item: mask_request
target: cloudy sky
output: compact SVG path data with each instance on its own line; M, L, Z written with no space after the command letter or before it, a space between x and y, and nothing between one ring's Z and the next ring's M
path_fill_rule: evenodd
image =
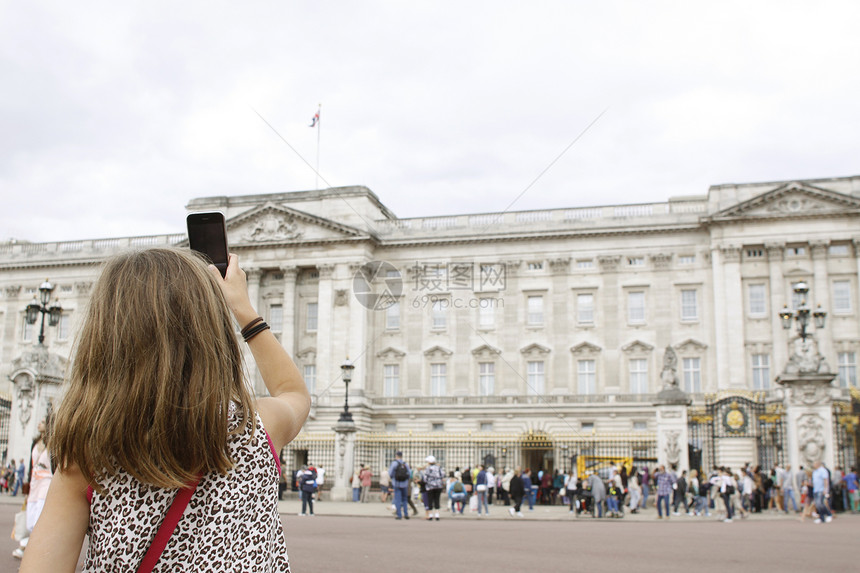
M534 209L667 200L670 196L704 194L711 184L860 175L860 33L860 2L762 2L540 1L398 0L243 2L20 2L0 0L0 239L47 241L182 232L187 201L196 197L315 189L317 153L317 130L307 126L321 102L320 186L367 185L400 217L503 210L521 194L512 209ZM257 116L258 111L305 159L300 158ZM580 135L579 139L529 188L530 184Z

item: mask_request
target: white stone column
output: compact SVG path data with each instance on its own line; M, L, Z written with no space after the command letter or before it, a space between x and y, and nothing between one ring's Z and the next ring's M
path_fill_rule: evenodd
M824 312L829 312L830 306L830 288L827 269L827 258L828 244L824 242L810 242L810 248L813 261L813 283L808 303L813 313L817 310L819 304ZM811 316L809 329L814 331L819 353L825 357L829 357L832 346L830 329L816 329Z
M318 265L319 275L317 304L318 316L316 350L317 383L320 388L328 387L340 374L339 367L344 357L332 356L333 310L333 284L334 264ZM342 381L337 387L343 388Z
M258 314L262 315L263 311L261 306L263 301L260 298L260 284L262 272L259 268L246 268L245 270L249 299L252 305ZM264 396L268 394L265 384L259 378L257 367L250 350L247 344L242 343L240 346L242 350L242 355L248 370L248 374L253 385L256 396ZM238 329L244 328L245 324L239 324Z
M281 343L293 359L298 349L295 348L296 330L296 281L298 270L295 266L286 265L280 268L284 279L283 297L282 304L283 322L281 338Z
M717 363L715 367L717 378L717 389L738 388L745 388L744 366L746 362L743 343L743 309L738 307L737 302L743 300L740 276L740 248L735 246L722 246L712 250L712 265L714 281L715 329Z
M742 304L743 296L740 267L741 249L736 247L723 248L724 270L724 286L727 304L726 308L727 320L727 343L728 361L718 364L716 368L728 370L728 388L747 388L746 365L744 343L744 312Z
M368 331L368 315L371 311L362 305L354 294L352 281L358 266L350 266L349 283L342 303L347 306L348 318L347 332L343 333L347 338L344 345L347 349L348 356L355 367L351 384L352 388L366 393L371 387L369 376L370 369L374 356L374 350L368 347L371 335ZM405 297L399 298L400 308L401 329L407 329L406 314L409 310L405 304ZM339 365L345 357L340 357Z
M774 373L787 362L787 343L779 314L786 303L784 277L782 269L782 262L784 255L785 243L767 243L765 246L767 251L769 267L769 295L770 303L769 308L771 323L773 361L771 367Z

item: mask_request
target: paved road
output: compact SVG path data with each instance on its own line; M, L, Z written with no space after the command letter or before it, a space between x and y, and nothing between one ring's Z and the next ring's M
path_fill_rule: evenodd
M299 516L282 514L293 570L298 573L378 573L387 569L392 562L408 563L401 570L417 573L447 571L538 570L547 573L566 571L642 571L716 573L736 572L857 571L860 558L857 536L860 531L860 516L837 517L831 524L817 525L790 520L721 522L680 518L667 522L606 520L552 521L452 519L430 522L419 519L397 521L389 517ZM14 544L7 536L17 506L1 505L0 521L6 528L0 538L0 573L16 572L20 562L10 557Z

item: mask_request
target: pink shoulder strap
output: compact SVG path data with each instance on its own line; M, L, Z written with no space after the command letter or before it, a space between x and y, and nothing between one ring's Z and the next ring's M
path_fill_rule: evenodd
M164 520L156 533L155 537L137 570L137 573L150 573L158 561L192 497L199 483L202 476L198 476L196 480L178 491L165 516ZM93 486L88 486L86 494L87 500L91 505L93 496Z
M190 484L185 488L179 490L166 515L150 547L137 570L137 573L150 573L158 561L184 512L199 483L201 476L198 476L197 480Z

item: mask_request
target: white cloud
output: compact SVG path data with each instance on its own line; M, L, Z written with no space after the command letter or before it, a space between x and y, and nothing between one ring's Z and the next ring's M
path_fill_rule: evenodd
M640 201L662 201L672 195L705 193L709 184L857 174L860 145L856 137L860 80L854 70L860 39L853 29L860 7L852 2L709 3L675 2L399 2L379 0L359 3L148 3L137 5L97 2L8 5L0 27L0 69L6 88L0 96L0 195L0 235L32 240L54 240L181 231L184 205L197 196L277 192L313 188L316 176L254 113L255 108L313 165L316 161L317 131L306 127L318 103L322 103L320 167L325 180L334 185L366 184L400 216L500 210L516 197L604 108L609 110L514 206L523 209Z

